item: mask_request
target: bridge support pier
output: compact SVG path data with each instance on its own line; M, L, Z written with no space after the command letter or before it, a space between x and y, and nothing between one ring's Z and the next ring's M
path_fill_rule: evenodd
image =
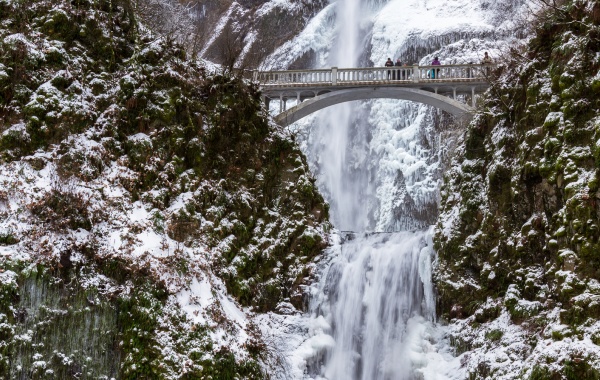
M280 107L279 106L280 113L283 112L283 96L284 95L280 94L279 101L279 105Z
M287 107L287 99L284 98L283 94L280 94L280 113L286 111Z
M453 89L453 99L456 100L456 87L451 88Z

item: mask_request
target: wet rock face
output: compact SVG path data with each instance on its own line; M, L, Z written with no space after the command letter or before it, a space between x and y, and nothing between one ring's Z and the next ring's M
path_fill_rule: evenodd
M119 378L120 349L115 343L119 337L118 313L116 308L95 290L85 290L73 284L66 285L35 269L16 275L14 271L7 271L5 277L11 274L15 276L15 282L2 282L0 306L1 334L4 345L0 355L0 373L11 378L42 378L51 371L58 378L101 376ZM5 297L12 292L14 297Z
M599 242L598 185L600 171L597 142L600 135L600 94L595 86L600 63L596 57L600 45L594 36L600 31L594 20L593 1L571 1L556 10L545 10L538 15L542 22L529 45L520 53L514 53L497 74L484 107L469 128L462 149L445 181L436 244L441 259L436 278L439 292L438 311L444 318L484 321L480 316L487 313L484 304L491 302L509 315L512 323L528 327L530 337L547 338L553 322L569 326L550 338L558 341L569 335L575 340L596 334L597 308L583 306L600 295L598 291L600 248ZM535 352L537 345L533 344L523 357ZM545 364L540 364L539 373L546 373ZM589 370L576 365L575 372Z

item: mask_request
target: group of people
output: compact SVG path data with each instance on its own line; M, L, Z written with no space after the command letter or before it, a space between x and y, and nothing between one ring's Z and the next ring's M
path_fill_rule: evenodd
M394 79L392 80L398 79L398 80L402 79L402 80L406 79L406 70L389 70L388 73L388 79ZM400 58L397 59L395 63L389 58L388 58L385 64L385 67L399 67L408 66L405 64L403 64Z
M388 70L388 79L406 79L406 70L401 70L397 72L397 70ZM385 63L385 67L403 66L407 66L405 63L404 65L399 57L395 63L389 57ZM486 51L483 58L481 62L482 65L488 65L493 63L492 59ZM439 73L440 69L432 69L428 74L428 78L434 79L439 78ZM432 66L441 66L441 63L436 55L431 63ZM472 64L472 62L469 63Z

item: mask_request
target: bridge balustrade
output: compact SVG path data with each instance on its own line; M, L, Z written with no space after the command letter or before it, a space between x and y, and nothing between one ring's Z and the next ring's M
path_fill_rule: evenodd
M371 68L341 69L337 69L337 83L352 82L386 81L389 80L411 80L413 71L412 67L402 67L400 68L394 67L388 68Z
M332 80L332 69L320 69L322 70L296 71L281 71L261 72L257 72L254 79L259 82L265 84L305 83L309 84L312 83L316 84L323 83L330 83Z
M271 85L300 84L319 84L334 85L355 82L383 82L392 81L403 82L452 81L485 80L490 74L493 65L483 65L469 64L467 65L410 66L392 67L358 68L338 68L311 70L301 70L254 72L253 79L266 86Z
M424 80L447 80L470 79L485 79L489 77L492 65L480 65L471 64L467 65L444 65L422 66L415 66L417 73L417 77L419 81Z

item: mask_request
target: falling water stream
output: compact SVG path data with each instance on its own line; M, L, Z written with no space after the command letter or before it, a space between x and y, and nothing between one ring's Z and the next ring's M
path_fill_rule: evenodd
M431 285L428 280L431 274L430 265L433 252L428 231L371 235L343 243L341 256L330 265L324 284L331 327L335 344L327 353L321 375L328 379L348 379L373 380L382 379L409 380L416 379L415 371L420 365L422 324L432 320L434 316L434 300Z
M403 231L391 233L364 234L373 224L368 215L367 205L371 190L368 170L356 159L357 126L362 124L359 103L345 103L328 109L317 117L310 155L316 160L322 189L329 199L333 222L338 229L358 231L347 236L337 256L333 259L322 278L320 291L321 297L316 297L312 305L313 316L327 319L328 333L335 343L327 350L313 376L330 380L409 380L421 378L417 374L422 326L433 321L435 314L433 293L431 283L431 265L433 254L430 229L419 231ZM337 38L330 53L331 66L355 67L362 53L360 39L368 6L359 0L338 0L336 6Z

